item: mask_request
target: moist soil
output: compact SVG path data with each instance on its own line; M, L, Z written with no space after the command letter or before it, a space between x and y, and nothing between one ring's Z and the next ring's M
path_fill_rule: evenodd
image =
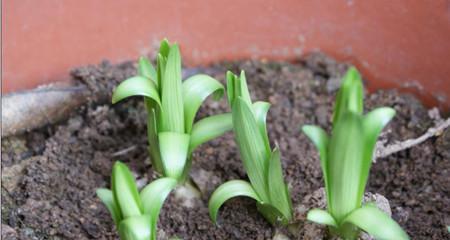
M140 98L130 99L115 105L110 104L111 92L118 82L136 73L136 66L129 62L117 65L104 62L99 65L79 68L72 72L73 78L80 84L86 85L90 92L87 103L72 113L68 120L23 134L2 139L2 238L7 239L118 239L110 214L95 195L95 188L110 187L111 168L115 160L123 161L131 168L141 186L156 177L152 170L147 151L145 119L146 113ZM349 65L337 62L321 54L317 53L293 62L245 61L220 63L208 67L184 70L185 76L200 72L212 75L223 83L226 70L240 71L245 70L253 100L269 101L272 105L268 115L268 130L272 143L280 146L284 173L295 206L301 203L304 198L323 186L321 171L317 152L307 138L298 130L302 124L318 124L329 131L331 113L336 92L343 74ZM379 160L371 168L367 191L379 193L389 199L393 216L413 239L450 239L445 226L450 225L450 130L446 129L440 136L429 139L421 144ZM159 220L160 238L176 236L185 239L271 239L277 231L268 224L258 213L254 202L246 198L231 199L220 210L218 227L210 221L207 206L208 199L215 187L228 180L246 178L231 132L204 145L195 151L191 177L202 193L200 198L184 204L177 193L171 194L164 205ZM365 103L366 111L379 106L392 106L398 113L383 133L383 138L389 143L417 137L433 126L434 122L420 102L412 96L389 90L366 94ZM199 112L198 119L208 115L229 111L225 98L217 102L208 99ZM305 239L301 224L296 235L287 234L292 239Z

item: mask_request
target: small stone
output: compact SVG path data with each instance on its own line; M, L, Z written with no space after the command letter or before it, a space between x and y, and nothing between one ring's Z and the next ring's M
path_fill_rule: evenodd
M374 202L377 207L388 215L391 216L392 214L389 202L383 195L377 193L373 194L369 192L364 193L364 197L363 202L365 203Z
M174 191L174 195L177 200L180 201L181 205L188 208L192 208L195 206L195 202L199 200L200 198L200 192L194 187L189 184L185 184L185 185L178 186Z
M191 177L193 181L197 186L202 194L206 194L209 188L210 190L212 185L216 185L220 183L221 179L215 175L214 174L213 172L204 170L205 169L197 168L193 168L191 171Z
M290 238L286 236L286 235L282 233L277 231L272 239L273 240L290 240Z

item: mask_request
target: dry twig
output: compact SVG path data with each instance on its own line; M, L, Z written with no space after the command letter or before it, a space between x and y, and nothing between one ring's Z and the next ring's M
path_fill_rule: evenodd
M435 118L436 126L428 129L426 133L417 138L413 139L409 139L386 146L385 147L382 141L378 142L377 145L374 160L373 158L374 163L377 158L383 158L392 154L412 147L419 144L432 137L440 135L444 130L450 126L450 118L443 120L440 117L438 113L436 116L436 109L434 109L429 111L430 117Z

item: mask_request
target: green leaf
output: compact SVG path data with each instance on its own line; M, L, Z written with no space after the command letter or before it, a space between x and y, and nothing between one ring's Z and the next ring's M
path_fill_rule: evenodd
M157 223L159 217L160 211L163 206L165 200L170 192L176 187L177 183L176 179L168 178L161 178L154 181L149 184L141 191L140 196L141 200L143 204L143 210L144 214L149 214L151 217L151 226L152 232L156 233Z
M266 123L266 118L270 105L269 103L261 101L256 101L258 102L253 103L252 107L256 121L260 131L263 138L267 153L268 152L272 151L271 150L267 132Z
M364 144L362 124L362 116L352 112L347 112L337 124L334 128L329 144L328 167L328 175L330 199L329 206L330 212L339 224L345 216L355 209L361 206L361 197L359 191L359 180L361 179L363 163L363 150Z
M268 168L270 155L266 150L265 144L258 127L252 110L248 104L240 96L235 100L232 112L232 117L236 141L243 161L243 164L249 177L250 181L258 194L264 202L269 202L269 197L266 191L267 189L266 177L268 172Z
M227 95L229 106L233 106L235 98L236 98L234 90L234 82L236 81L235 78L236 77L231 71L227 71L226 76L227 81L227 85L226 92L227 90Z
M327 133L321 128L318 126L310 125L306 125L302 127L302 130L308 137L313 143L317 149L318 150L321 164L321 167L323 175L325 185L327 201L329 204L331 198L329 190L328 167L327 160L328 162L327 152L328 154L328 143L329 141Z
M162 88L162 84L164 81L164 75L166 67L167 57L165 57L160 54L158 54L157 57L157 81L159 89L159 94L161 94L162 93L161 88Z
M237 98L240 97L248 104L250 105L252 104L248 89L246 80L245 73L246 72L242 71L240 77L236 76L232 72L228 71L227 74L227 93L230 106L233 107L235 103L234 103Z
M339 121L346 112L351 111L357 113L362 114L363 108L363 87L361 77L358 71L352 66L347 72L343 79L343 82L336 99L336 103L333 115L333 126Z
M153 217L157 217L162 207L165 200L170 192L177 186L177 182L174 178L165 177L156 180L147 185L140 193L140 197L143 204L143 210L144 214L149 214Z
M161 159L159 143L157 126L157 122L156 109L152 108L148 105L150 104L147 100L146 103L148 115L147 120L147 136L149 144L149 150L152 164L156 171L162 174L163 174L164 170L162 161Z
M278 148L275 148L271 156L268 175L268 188L270 199L270 203L281 212L286 219L289 220L292 218L291 200L288 192L286 184L284 182L282 171L280 156L280 152Z
M148 98L156 102L161 107L161 102L159 96L156 85L150 80L144 77L140 76L135 76L124 81L120 83L113 93L112 100L113 104L125 98L132 96L143 96Z
M165 176L174 178L178 180L181 176L187 160L190 137L188 134L182 134L174 132L160 132L159 135L160 148L161 156L163 163Z
M238 90L239 88L238 96L243 98L242 99L250 105L252 104L252 103L248 88L245 73L246 72L242 70L240 76L238 83L239 85Z
M362 197L364 193L366 184L368 179L370 169L372 162L375 147L377 139L383 129L389 121L393 118L395 114L395 110L391 108L386 107L382 107L371 111L365 116L363 118L364 144L364 151L361 180L359 180L360 184L359 189L359 195Z
M216 189L213 193L209 201L208 205L210 217L216 225L217 219L217 215L218 211L223 204L228 200L234 197L240 196L244 196L252 198L261 203L261 200L258 195L254 190L252 186L248 182L241 180L232 180L223 184Z
M217 100L223 96L224 92L224 87L215 79L207 75L199 74L191 77L187 79L183 82L182 87L184 106L184 113L185 125L186 133L190 133L193 125L195 116L198 110L202 103L209 95L213 94L214 99Z
M97 195L105 205L109 211L113 219L115 224L118 226L119 222L122 220L122 216L120 210L116 204L114 202L113 192L108 189L102 188L96 190Z
M265 219L274 226L281 225L285 226L289 223L289 219L284 216L283 217L283 213L279 211L276 207L269 203L267 203L257 202L257 207L258 211L262 214Z
M153 233L150 226L151 222L151 218L150 215L139 215L141 216L136 216L125 219L121 222L118 228L119 235L121 240L141 240L156 239L156 237L151 235L155 235L158 233Z
M204 118L199 121L195 123L192 129L190 143L189 151L190 153L196 149L200 145L208 141L218 137L222 135L233 128L232 121L232 113L225 113Z
M184 133L184 120L183 97L182 92L181 69L181 59L179 49L177 44L171 45L170 51L167 62L163 80L161 84L161 90L162 118L162 131Z
M139 196L136 184L134 178L126 165L118 161L113 165L112 182L112 190L114 198L114 202L117 204L120 209L124 219L127 218L141 215L142 211L142 205Z
M319 224L322 224L337 228L338 226L335 220L327 211L320 209L313 209L309 211L307 215L307 220L315 222Z
M410 238L408 236L399 225L387 215L376 207L370 204L368 204L351 212L345 219L342 223L350 223L360 228L368 233L377 239L396 240L406 240Z
M139 75L144 77L150 79L158 86L157 78L157 74L155 69L151 63L150 62L148 58L144 57L140 57L139 60L138 67L138 71Z
M159 52L163 57L168 58L170 50L170 44L166 38L161 41L160 46Z

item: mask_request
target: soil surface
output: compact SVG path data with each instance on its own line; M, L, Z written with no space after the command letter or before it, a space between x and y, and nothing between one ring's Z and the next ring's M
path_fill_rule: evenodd
M91 92L88 103L73 113L67 121L21 135L2 139L2 239L117 239L112 220L107 211L95 194L95 188L109 187L111 169L114 161L121 160L132 169L141 185L155 177L148 157L145 124L146 113L140 98L131 99L113 106L110 103L111 92L117 83L137 72L133 63L114 65L105 62L97 66L82 67L73 71L73 77L81 84L86 84ZM314 54L294 63L258 61L226 62L201 69L191 69L184 72L185 76L200 72L211 74L223 83L226 70L237 72L243 68L246 72L252 99L269 101L272 105L268 115L268 130L272 144L277 143L281 149L285 178L289 185L294 205L300 204L305 197L323 186L317 151L299 129L302 124L317 124L329 130L333 102L342 76L349 65L339 63L321 54ZM440 135L412 148L377 161L372 167L367 191L383 194L390 202L393 216L413 239L450 239L446 227L450 222L450 129ZM217 186L228 180L246 178L231 132L221 137L201 146L194 154L194 161L191 175L201 192L201 197L183 205L176 193L170 195L161 213L159 224L160 236L177 237L188 239L271 239L276 231L258 214L254 201L244 198L237 198L227 202L220 211L218 226L214 226L208 216L207 202L210 195ZM434 125L425 108L414 97L393 91L379 91L365 96L366 111L379 106L391 106L397 110L397 115L388 126L383 137L388 143L417 137ZM198 118L217 113L229 111L225 98L218 102L208 100L201 108ZM303 239L303 228L299 226L296 238L291 234L290 239Z

